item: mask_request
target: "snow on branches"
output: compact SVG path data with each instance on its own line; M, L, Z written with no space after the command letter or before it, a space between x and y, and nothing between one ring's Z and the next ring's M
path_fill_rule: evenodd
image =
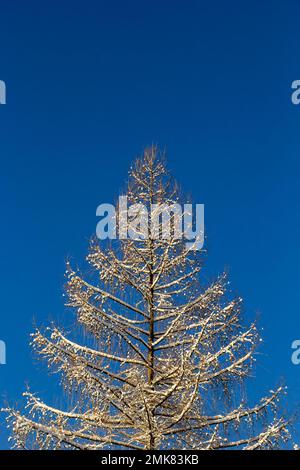
M241 298L230 298L226 276L222 276L210 285L204 286L201 280L201 253L188 249L183 241L175 238L159 239L150 237L144 240L123 239L105 248L97 241L92 241L87 260L95 275L88 279L67 264L67 281L68 307L74 311L78 322L95 339L94 346L79 344L75 331L72 337L54 325L43 331L37 330L32 336L32 346L36 353L47 361L49 367L60 374L64 388L77 396L76 405L68 412L49 406L29 391L24 394L27 404L24 413L11 408L6 410L16 448L61 449L227 449L270 449L289 439L286 420L277 414L277 403L284 390L281 386L264 398L255 406L247 406L242 385L252 368L258 339L256 324L242 327L241 316ZM178 202L181 197L177 186L169 176L163 160L155 147L148 148L130 171L127 196L129 201L146 205Z

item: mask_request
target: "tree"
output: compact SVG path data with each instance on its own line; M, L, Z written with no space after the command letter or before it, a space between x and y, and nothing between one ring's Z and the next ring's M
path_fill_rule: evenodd
M52 326L43 331L37 330L32 336L32 346L39 355L47 359L48 365L60 374L63 385L68 392L76 395L76 405L69 411L62 411L46 404L29 391L24 394L27 400L26 413L11 408L6 410L16 446L20 448L58 449L109 449L116 448L139 449L266 449L275 448L289 439L288 421L278 415L277 402L285 387L280 387L253 407L246 405L243 383L252 368L259 339L256 324L251 324L247 329L241 325L241 298L231 298L225 274L206 287L200 282L202 265L200 253L187 247L182 239L176 239L172 230L170 239L154 238L150 232L146 239L125 239L113 241L103 249L98 241L92 241L87 259L95 273L87 280L67 263L67 282L68 306L74 310L78 322L85 331L85 346L70 338L59 328ZM155 147L150 147L136 163L130 172L127 196L130 203L143 203L145 207L164 203L171 204L180 202L179 190L168 174L163 159Z

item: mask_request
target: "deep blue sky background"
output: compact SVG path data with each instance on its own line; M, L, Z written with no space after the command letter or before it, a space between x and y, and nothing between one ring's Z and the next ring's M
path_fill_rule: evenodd
M26 382L44 398L55 401L56 390L42 365L33 360L28 344L34 318L38 324L47 324L49 319L62 318L64 310L62 294L64 261L68 255L81 262L86 253L89 237L95 233L97 204L112 202L123 187L130 162L152 141L167 149L169 166L185 190L193 195L194 202L205 203L208 254L206 276L218 275L226 266L230 272L233 289L245 298L246 318L253 319L259 312L264 341L249 396L264 394L284 376L289 387L289 406L293 409L299 400L300 368L291 364L291 342L300 338L299 303L299 149L300 108L291 104L291 81L299 78L300 3L296 1L169 1L73 1L51 2L2 0L0 6L0 78L7 83L7 106L0 106L1 302L0 338L7 343L7 366L0 366L0 403L7 395L11 403L19 401ZM7 437L1 417L0 448L7 448Z

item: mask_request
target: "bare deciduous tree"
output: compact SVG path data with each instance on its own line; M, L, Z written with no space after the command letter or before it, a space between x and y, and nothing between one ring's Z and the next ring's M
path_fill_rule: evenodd
M258 337L255 323L246 328L241 325L241 298L234 299L227 293L228 285L225 274L207 287L201 286L201 262L198 252L186 248L184 241L173 236L168 239L155 239L150 236L143 240L124 239L115 241L103 249L100 242L92 242L87 259L95 273L88 281L68 264L67 275L68 306L76 312L78 322L86 332L86 346L78 344L78 333L72 340L60 329L55 326L33 333L32 344L37 353L47 359L49 367L60 373L64 387L77 397L76 405L68 412L47 405L29 391L24 394L27 400L27 413L7 408L9 422L12 427L15 443L18 448L59 449L63 448L86 449L214 449L239 448L252 450L274 448L289 439L286 419L277 415L277 402L284 387L279 387L253 407L247 406L242 385L252 368ZM151 146L135 164L130 173L127 196L130 203L141 203L150 208L151 204L171 204L179 201L179 190L167 173L165 165L156 148Z

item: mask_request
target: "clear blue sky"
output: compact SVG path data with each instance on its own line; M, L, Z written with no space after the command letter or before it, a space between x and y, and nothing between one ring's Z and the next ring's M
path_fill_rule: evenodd
M7 84L7 105L0 106L1 302L0 338L7 343L7 366L0 366L0 395L13 403L19 401L26 382L44 398L51 400L57 393L55 377L48 378L44 367L33 358L28 345L34 322L46 325L49 319L64 318L62 289L65 258L69 256L81 262L86 252L89 237L95 233L97 205L103 202L112 202L122 189L130 162L152 141L167 149L169 166L185 190L191 193L195 202L205 203L208 258L206 276L218 275L226 266L230 272L233 289L245 298L246 318L251 319L259 313L265 342L258 358L256 373L251 385L251 397L265 393L284 376L289 387L289 404L292 409L298 401L300 386L300 368L291 364L291 342L300 338L299 281L299 171L299 142L300 108L290 103L291 82L299 78L300 4L296 1L170 1L41 1L2 0L0 6L0 78ZM8 447L1 417L0 449Z

